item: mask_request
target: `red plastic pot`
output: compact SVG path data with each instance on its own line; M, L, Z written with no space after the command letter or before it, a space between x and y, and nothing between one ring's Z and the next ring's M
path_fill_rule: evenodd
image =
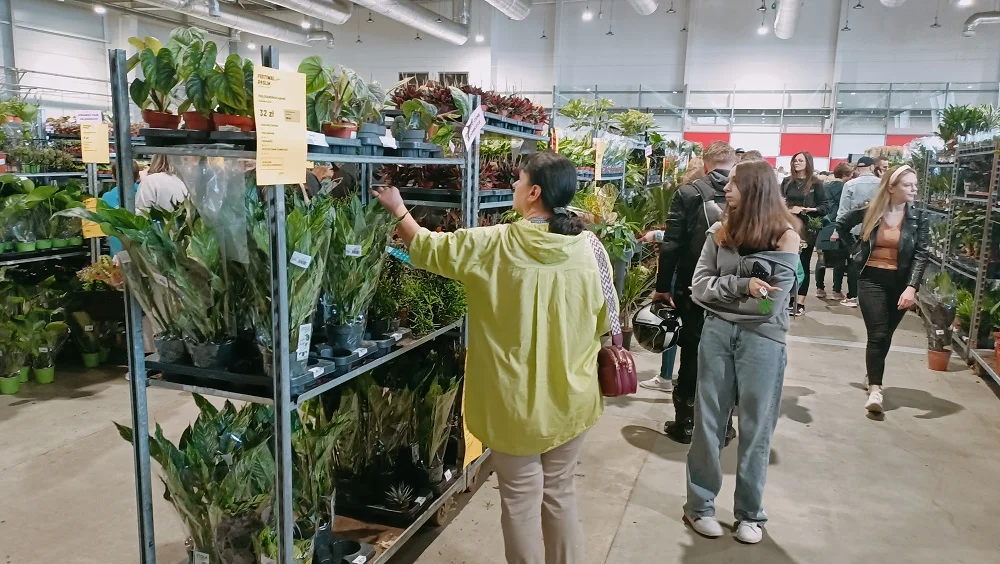
M221 127L230 126L238 127L243 132L248 132L255 131L255 122L253 117L228 115L219 113L214 113L211 119L214 125L214 130L219 131Z
M207 116L195 111L190 111L182 114L184 121L184 129L200 131L211 131L213 128L212 116Z
M352 123L336 123L324 122L322 125L322 129L324 134L331 137L346 139L350 139L353 133L357 132L358 126Z
M181 116L169 113L153 111L154 110L142 110L142 118L150 128L159 129L178 129L181 121Z

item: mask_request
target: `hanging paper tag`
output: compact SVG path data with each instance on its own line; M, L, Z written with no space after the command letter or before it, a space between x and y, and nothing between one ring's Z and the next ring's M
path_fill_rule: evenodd
M312 257L308 255L295 251L292 255L290 259L291 264L305 269L309 267L311 263Z
M652 145L647 145L644 151L645 157L649 158L652 155L653 149ZM647 167L648 169L648 164Z
M446 482L451 480L453 475L452 471L447 469L444 473L444 478Z
M83 327L84 332L93 332L94 330L94 326L92 325L87 325Z
M353 561L352 559L352 564L365 564L367 561L367 557L364 555L358 555Z
M417 506L421 506L427 501L427 497L422 496L420 497L419 497L414 500L414 504Z
M47 353L49 352L49 348L45 347L39 347L38 350L39 353Z
M396 333L392 333L390 336L394 341L399 342L402 338L402 334L397 332Z
M193 554L193 564L210 564L209 554L196 551Z
M945 331L942 329L937 329L936 328L935 333L937 336L941 336L945 334Z
M485 116L481 105L471 113L468 120L463 129L462 134L466 148L471 147L472 142L476 140L482 131L486 124Z
M364 357L368 352L368 349L363 347L358 348L351 352L354 354L356 354L360 357Z
M362 257L362 245L345 245L345 256L352 257Z
M313 328L311 323L300 325L298 341L296 351L296 358L298 362L308 358L309 348L311 344L311 340Z

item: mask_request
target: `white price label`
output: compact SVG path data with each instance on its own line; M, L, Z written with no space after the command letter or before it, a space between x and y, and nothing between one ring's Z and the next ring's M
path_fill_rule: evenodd
M647 158L651 156L653 151L653 149L652 145L647 145L645 148L644 153Z
M354 354L356 354L360 357L364 357L368 352L368 349L363 347L358 348L351 352Z
M312 257L308 255L295 251L292 255L290 259L291 264L299 267L305 269L309 267L311 263Z
M158 273L153 273L153 277L156 282L160 285L165 287L169 286L169 282L167 278L163 275Z
M393 340L397 342L401 340L402 338L402 334L398 332L394 333L393 332L390 336Z
M193 554L193 564L210 564L209 554L196 551Z
M938 329L934 331L936 335L941 336L945 334L945 331L942 329Z
M362 245L345 245L345 256L352 257L362 257Z
M103 116L101 110L78 110L76 114L76 120L78 124L87 123L103 123Z
M39 347L38 350L39 353L47 353L49 352L49 348L45 347Z
M414 504L417 506L422 506L427 500L427 498L423 496L419 497L418 497L414 500Z
M94 330L94 326L92 325L87 325L83 327L83 330L86 332L93 332Z
M367 557L364 555L358 555L353 561L352 559L352 564L365 564L367 561Z
M453 474L451 470L446 470L444 473L444 477L445 481L450 481L452 478Z
M308 356L309 350L311 343L313 328L311 323L300 325L296 352L298 361L305 360Z
M323 372L323 368L321 367L314 367L310 369L309 370L309 371L313 376L318 378L318 377L322 376Z
M324 134L310 131L306 131L306 136L307 144L315 146L322 146L327 147L329 145Z
M481 106L478 106L471 114L463 129L462 134L466 148L470 147L472 142L479 136L486 124L485 116Z

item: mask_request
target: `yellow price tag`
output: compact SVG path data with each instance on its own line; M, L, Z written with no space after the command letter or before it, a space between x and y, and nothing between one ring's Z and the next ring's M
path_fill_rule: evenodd
M85 238L96 238L105 236L105 234L98 223L84 219L82 222L82 236ZM91 212L97 212L97 199L92 197L87 199L83 202L87 210Z
M307 151L306 135L305 74L283 71L255 65L254 74L254 111L257 133L257 184L263 186L279 184L302 184L306 183Z
M606 150L606 142L602 139L594 139L595 159L595 180L602 180L602 172L604 155Z
M105 164L110 163L109 130L108 124L104 123L97 123L87 122L80 124L81 130L81 145L82 159L84 163Z

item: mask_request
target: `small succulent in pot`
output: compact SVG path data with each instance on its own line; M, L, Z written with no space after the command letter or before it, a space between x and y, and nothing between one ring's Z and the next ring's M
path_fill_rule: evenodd
M414 499L414 492L411 487L403 483L399 483L392 486L386 491L385 498L387 507L402 511L406 511L413 505Z

